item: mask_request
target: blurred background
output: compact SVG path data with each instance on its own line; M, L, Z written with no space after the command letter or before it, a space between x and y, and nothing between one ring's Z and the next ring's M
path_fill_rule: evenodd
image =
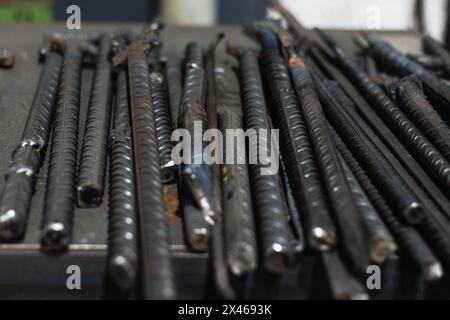
M186 25L205 25L239 23L262 18L269 14L264 0L108 0L0 0L0 22L24 22L35 23L59 21L64 21L67 17L66 9L70 5L76 4L81 7L82 22L94 21L147 22L157 15L163 16L168 23ZM448 43L448 9L450 0L294 0L281 0L286 6L290 8L306 27L315 26L325 28L342 29L418 30L424 32Z

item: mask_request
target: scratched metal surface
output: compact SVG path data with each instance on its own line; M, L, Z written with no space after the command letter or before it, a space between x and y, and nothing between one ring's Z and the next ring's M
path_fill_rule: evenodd
M44 254L39 249L40 224L42 216L48 160L47 158L40 172L32 202L26 235L22 242L14 244L0 244L0 258L2 266L0 270L0 298L99 298L103 297L107 228L107 191L103 203L99 208L89 209L75 209L73 244L68 252L57 256ZM37 61L37 50L45 34L53 31L66 32L65 25L36 25L2 24L0 28L0 47L5 47L16 54L16 65L10 70L0 69L0 188L3 189L3 175L9 163L11 153L19 140L27 117L41 68ZM181 298L201 298L204 294L202 285L206 276L207 268L205 256L189 253L185 248L179 216L170 218L171 242L179 292ZM228 26L212 28L168 27L163 34L163 51L170 56L183 53L186 44L190 41L195 40L207 45L216 35L218 31L225 31L230 39L239 44L249 44L249 39L243 35L238 27ZM70 31L79 34L93 34L103 31L139 31L143 26L133 25L83 24L81 31ZM82 137L93 73L91 69L83 69L80 129L80 137ZM401 49L410 52L418 52L420 48L419 38L413 34L393 33L386 35L388 39L398 43ZM67 278L66 267L72 264L80 265L83 273L84 285L81 291L68 291L65 282ZM299 281L293 272L296 281L283 280L287 285L282 296L295 298L306 297L301 294L297 295L293 293L298 288L306 292L310 281ZM305 275L312 271L305 263L299 272ZM268 284L263 291L270 292L270 281L265 280ZM351 40L346 40L346 44L351 46ZM335 33L342 38L342 33ZM257 46L251 40L252 46Z

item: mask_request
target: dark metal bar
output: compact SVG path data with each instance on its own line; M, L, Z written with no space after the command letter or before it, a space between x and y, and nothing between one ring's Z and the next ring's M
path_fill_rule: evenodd
M323 261L329 285L329 288L333 299L342 300L368 300L369 296L362 285L348 272L336 251L322 252L321 257Z
M395 207L404 220L412 224L418 224L424 217L424 212L421 204L415 196L393 169L376 147L367 139L365 135L357 125L336 101L326 88L322 82L316 79L315 84L321 102L328 119L341 136L350 147L355 155L367 171L384 195Z
M180 107L182 92L182 75L181 60L177 57L169 57L165 64L165 72L167 81L168 97L169 95L170 112L172 127L174 129L178 128L179 121L179 117Z
M396 251L397 247L392 237L382 221L374 207L350 169L341 156L340 157L341 161L346 178L350 187L364 227L369 244L369 250L371 261L379 264L383 263L386 259L388 257ZM334 129L330 127L330 131L334 131Z
M399 248L400 254L404 254L410 258L420 269L425 279L430 280L434 280L440 278L443 273L441 265L428 246L414 228L406 226L398 219L360 165L345 144L337 134L333 134L333 138L340 153L348 166L358 181L361 187L364 191L389 229L392 233Z
M189 43L186 49L186 69L184 81L182 101L180 112L180 122L181 126L189 131L191 139L190 147L191 149L189 163L184 163L182 168L183 176L198 206L204 214L205 219L211 223L214 221L217 211L217 204L214 198L214 191L211 184L211 171L209 167L203 163L203 151L205 144L203 141L203 134L206 129L207 121L204 105L205 93L205 73L203 67L203 51L201 47L198 43ZM201 148L195 148L196 141L201 141Z
M232 158L233 162L224 161L221 167L222 175L222 196L226 257L228 265L232 273L238 276L256 269L257 263L257 252L251 196L245 146L241 145L246 141L243 135L243 120L240 89L238 80L233 70L226 66L216 67L215 78L216 104L219 115L219 128L224 135L223 148L223 158ZM233 150L228 148L233 143Z
M42 70L25 127L22 134L21 140L12 155L11 165L7 171L5 177L6 180L0 202L0 238L4 240L11 241L22 237L25 231L32 196L36 177L43 161L50 134L51 126L56 104L56 98L62 63L62 57L59 53L51 51L48 56Z
M424 206L429 214L436 213L436 219L440 220L440 210L445 213L446 217L450 217L450 204L446 197L390 130L376 113L372 109L356 89L344 75L332 65L313 47L311 52L315 58L328 74L338 81L339 85L328 86L328 89L336 88L336 92L333 92L338 102L349 114L371 141L380 151ZM435 202L430 201L431 198ZM434 203L438 205L438 209Z
M160 50L158 47L153 49L149 56L150 78L152 97L152 101L154 108L156 128L156 133L159 149L160 162L162 174L162 179L163 183L169 183L175 181L177 174L177 168L172 159L172 147L173 147L171 139L172 129L167 91L167 82L161 66Z
M422 90L422 85L419 79L415 76L409 76L397 82L392 83L389 87L391 95L397 102L399 106L403 109L405 113L422 131L445 157L450 161L450 130L449 128L426 98Z
M328 132L328 123L323 112L310 75L302 59L294 53L293 48L287 44L286 35L280 34L280 38L284 46L285 54L288 60L288 66L294 86L307 127L321 172L328 195L333 208L334 216L339 227L343 250L351 264L352 270L361 275L365 273L370 260L367 248L367 243L363 233L363 220L358 212L355 199L345 174L337 153Z
M41 241L42 246L49 250L61 250L66 249L70 242L72 233L73 214L76 196L75 187L78 144L79 111L80 103L81 69L83 54L78 43L70 41L66 43L63 65L54 124L52 133L52 137L45 203Z
M281 131L281 150L285 157L287 169L290 173L290 183L294 190L299 190L295 195L297 205L304 213L308 243L313 248L321 250L327 250L335 246L336 240L335 234L331 220L325 192L322 183L307 129L295 92L291 84L288 71L281 55L276 36L269 29L257 28L256 32L263 47L263 63L271 93L274 100L274 106L273 110L278 127Z
M215 222L212 228L211 246L212 268L214 272L214 279L216 287L223 298L229 299L233 299L236 295L228 275L227 260L227 248L225 242L224 230L225 224L222 203L223 196L221 186L221 178L220 165L216 161L211 164L211 184L213 197L216 208L216 213ZM216 50L218 45L225 35L221 33L218 36L209 46L206 57L206 82L207 94L206 99L207 127L211 130L216 130L219 128L218 124L217 101L216 97L219 91L216 87L215 66L216 68ZM213 136L211 143L215 148L215 154L222 151L217 136Z
M424 36L422 40L423 47L425 51L426 52L434 56L436 56L440 58L442 63L442 68L444 72L447 77L450 75L450 55L448 51L437 41L430 36Z
M126 292L130 292L134 287L136 282L138 269L138 248L137 244L138 238L137 226L136 197L130 120L129 109L129 99L127 83L127 75L125 70L121 70L117 77L116 101L114 112L114 119L110 137L110 177L109 196L108 259L108 270L116 287Z
M283 193L276 172L271 172L270 163L263 162L262 155L272 158L278 152L273 149L271 138L271 129L258 62L257 54L248 49L239 49L229 45L229 51L239 58L239 67L243 104L244 118L246 129L254 129L258 140L266 143L260 143L259 157L249 164L254 204L256 215L256 221L261 239L262 253L265 268L273 272L281 272L286 269L290 259L291 251L289 240L289 227L286 220L288 215ZM257 143L249 144L249 152L258 153Z
M155 34L152 29L148 29L129 46L127 53L130 95L131 116L137 198L137 206L139 215L142 283L142 291L145 299L173 299L176 295L175 280L169 252L169 236L163 201L161 175L156 134L154 109L152 104L150 78L147 53L155 39Z
M335 53L335 57L343 69L345 69L357 87L371 99L371 103L383 117L393 131L398 137L408 148L413 156L423 165L438 184L447 192L450 190L450 164L442 155L393 102L377 84L370 79L367 75L344 51L332 38L319 30L321 36Z
M371 52L378 60L391 68L401 75L406 76L410 74L417 74L424 83L427 94L434 104L440 107L444 112L449 113L450 111L450 87L435 75L425 69L420 65L409 59L403 54L397 50L388 43L377 38L371 34L367 38Z
M107 34L103 34L99 40L99 52L97 59L95 75L91 93L84 133L80 158L77 192L78 205L82 207L93 207L97 206L101 203L103 194L106 163L106 152L108 140L108 135L110 123L111 105L111 69L110 54L112 41L111 36Z

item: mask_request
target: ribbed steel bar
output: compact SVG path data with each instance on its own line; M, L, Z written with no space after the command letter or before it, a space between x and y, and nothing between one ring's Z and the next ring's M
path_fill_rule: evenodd
M298 190L295 195L297 205L304 214L308 242L314 249L325 250L335 247L336 239L331 220L329 208L327 202L327 196L324 190L304 118L300 111L300 107L294 90L291 84L289 73L280 52L277 37L269 29L257 28L256 32L263 49L263 63L271 94L274 100L273 110L278 127L281 131L281 150L286 162L287 169L290 173L290 183L294 190Z
M145 299L173 299L176 295L175 280L169 250L169 235L163 201L161 175L156 134L154 109L152 104L151 93L150 75L148 63L147 53L155 39L154 30L148 29L127 48L128 77L130 92L131 119L135 169L135 175L140 234L142 292Z
M377 114L376 114L356 89L342 73L327 61L321 53L312 48L311 52L322 68L331 76L338 81L339 85L327 86L330 91L333 88L337 89L332 93L336 98L338 102L349 114L367 136L372 143L377 147L399 175L418 198L429 214L434 216L435 219L442 221L441 211L445 214L447 218L450 218L450 204L446 197L435 184L428 175L405 148Z
M172 182L176 179L177 169L172 158L172 149L173 145L171 140L172 128L169 106L166 77L161 66L160 48L156 47L150 52L149 57L150 79L152 95L152 102L154 107L157 141L158 139L159 152L163 183L168 183Z
M270 172L270 163L264 162L261 155L271 158L276 152L273 148L271 141L271 129L261 76L259 69L257 54L249 49L240 49L229 46L229 51L238 57L239 63L239 69L242 101L244 114L245 129L254 129L259 143L259 155L255 161L249 163L251 183L257 224L262 247L260 251L263 257L264 267L269 270L279 272L285 270L290 258L292 250L289 243L289 228L286 220L288 215L283 192L278 177L274 172ZM249 152L257 154L258 150L258 145L254 143L249 146Z
M170 108L170 112L172 127L174 129L178 128L180 108L182 92L182 85L183 79L182 74L181 59L177 57L169 56L168 60L165 63L165 73L167 81L167 87L169 99Z
M74 208L76 196L75 186L78 144L79 111L80 103L81 68L83 53L77 42L68 41L65 48L62 71L52 135L45 202L41 242L42 246L48 250L62 250L68 247L71 240Z
M36 178L43 161L50 134L51 127L56 104L56 98L62 63L62 56L57 52L51 51L48 56L41 72L40 78L38 83L25 127L22 134L21 140L12 155L11 164L5 175L6 180L0 202L0 239L10 241L20 238L25 232L30 205Z
M442 266L428 246L414 228L404 225L395 215L382 196L367 175L363 169L342 140L336 133L333 137L337 148L348 166L358 181L361 187L364 191L394 237L395 241L398 245L400 254L404 254L410 258L420 269L425 279L430 280L434 280L440 278L443 273Z
M424 50L428 53L433 56L439 57L442 63L442 67L444 72L447 77L450 76L450 55L447 49L445 49L441 43L434 39L430 36L425 35L422 40L422 43Z
M204 105L205 97L205 74L203 66L203 52L202 47L197 43L193 42L188 44L186 51L186 67L183 90L182 101L180 112L180 126L187 130L190 134L191 139L190 144L190 156L189 163L184 163L182 168L183 176L198 206L204 214L206 220L210 222L214 220L217 210L217 208L211 183L211 170L203 161L203 151L205 144L203 141L203 134L207 126L207 119Z
M424 218L424 214L422 206L415 196L382 155L368 139L358 126L336 101L325 87L322 82L317 80L315 84L321 102L328 119L341 136L352 149L353 153L364 166L368 173L377 185L384 195L395 207L404 220L412 224L417 224Z
M108 270L116 287L126 292L130 291L135 287L138 271L138 241L135 184L129 108L129 100L126 70L120 70L117 79L117 84L114 114L114 119L110 136L110 179L109 192L108 259Z
M221 167L222 196L226 257L229 268L233 274L240 275L254 270L257 265L257 252L250 186L245 147L243 137L240 133L243 133L243 120L240 89L238 80L233 70L226 66L216 67L215 78L216 104L219 115L219 128L225 136L222 147L224 160L229 158L233 162L224 161ZM232 144L234 148L229 148Z
M406 76L412 74L418 74L420 78L424 83L427 94L434 104L440 107L444 112L449 113L450 111L450 87L435 75L431 72L425 69L417 63L409 59L403 54L388 43L379 39L372 34L367 37L371 52L378 60L397 72L399 75Z
M427 99L422 89L422 85L417 76L413 75L393 83L389 86L391 95L409 118L417 125L448 161L450 161L450 130L437 111L433 107Z
M369 243L370 257L372 261L380 264L384 262L387 257L396 251L397 247L390 233L387 229L367 195L341 155L339 155L340 157L345 175L352 192L358 211L361 216L362 220ZM340 139L332 127L330 127L330 132L334 137L334 141Z
M363 229L363 220L358 211L354 197L354 190L351 190L339 158L328 131L328 124L317 96L311 76L302 59L294 53L293 48L285 45L284 51L288 61L288 66L300 105L301 110L305 119L312 145L314 149L318 163L330 201L332 205L335 219L340 229L340 238L342 242L342 247L355 272L364 273L367 268L370 260L367 248L368 244L364 236ZM286 35L280 34L281 41L285 42Z
M391 129L405 145L410 151L413 156L423 165L438 184L446 191L450 190L450 164L422 133L405 115L394 103L380 87L368 77L366 73L358 66L330 36L320 31L319 33L335 53L335 57L343 69L345 69L357 87L369 97L371 103L378 111L389 125Z
M93 207L97 206L101 203L103 194L106 165L106 155L110 122L111 106L111 70L110 53L112 40L110 34L103 34L99 39L99 53L97 57L94 80L93 82L81 150L78 177L77 195L78 205L82 207Z

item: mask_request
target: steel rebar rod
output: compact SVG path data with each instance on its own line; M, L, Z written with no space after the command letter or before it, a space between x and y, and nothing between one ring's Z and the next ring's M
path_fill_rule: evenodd
M331 37L323 32L319 31L321 36L334 51L336 60L338 61L342 68L346 70L357 87L369 97L372 105L381 114L392 130L410 151L413 156L426 168L428 172L446 193L450 188L450 164L422 133L405 115L401 110L377 84L370 79L367 75L344 51Z
M450 129L427 99L422 89L422 85L417 76L413 75L414 76L409 76L397 82L390 84L389 89L393 98L404 111L407 116L417 125L449 162L450 160Z
M283 43L285 54L288 61L288 66L294 86L307 127L321 172L328 195L331 202L336 222L340 230L340 237L343 250L351 264L354 271L362 274L366 270L370 260L367 248L368 244L363 233L363 220L357 209L356 200L350 186L336 150L333 144L328 131L328 123L324 114L314 87L313 81L303 61L286 42L288 35L280 33L280 38Z
M101 203L103 194L106 163L106 153L108 141L108 135L110 123L111 105L111 70L110 53L112 40L110 34L102 34L99 39L99 51L96 64L94 81L92 87L90 99L82 144L78 176L77 197L79 206L84 207L96 207Z
M45 250L65 250L70 243L72 234L73 214L76 197L75 187L78 144L78 135L81 81L81 68L83 53L78 42L68 41L65 46L62 71L52 135L46 194L45 201L41 243Z
M440 58L442 65L441 67L447 77L450 76L450 55L447 49L444 48L441 43L440 43L430 36L425 35L422 40L423 47L425 51L425 52L429 53L433 56L436 56Z
M165 64L165 73L167 81L167 87L169 99L170 108L170 112L172 127L174 129L178 128L180 108L182 92L182 76L181 59L176 56L169 56Z
M160 166L156 134L154 109L152 104L151 93L150 75L148 63L148 52L154 44L156 38L154 30L149 28L131 44L125 52L114 59L116 67L127 60L130 95L131 119L137 201L139 224L142 294L145 299L174 299L176 295L176 289L172 263L170 257L168 225L164 209Z
M163 183L169 183L175 181L178 170L172 159L172 149L173 145L171 140L172 126L170 116L169 103L167 89L167 81L161 65L160 48L158 47L152 50L149 56L150 78L152 97L152 102L154 107L157 141L158 139L159 152Z
M270 163L264 162L261 155L271 158L276 152L273 148L271 141L271 127L264 94L262 81L256 53L249 49L236 48L229 44L228 51L238 57L241 88L241 94L243 101L244 120L246 129L255 129L258 141L265 141L259 145L259 157L249 165L254 204L256 213L255 217L261 239L261 250L264 266L268 270L279 272L285 270L291 255L291 250L289 242L289 229L286 219L287 215L284 195L277 175L273 171L265 174L264 170L270 171ZM249 152L258 153L258 145L249 145Z
M394 237L395 241L398 245L400 254L406 254L420 269L426 280L434 280L440 278L443 273L441 264L436 258L428 246L414 228L404 225L395 215L371 180L342 140L336 133L333 137L337 148L348 166L358 181L361 187L364 191Z
M120 70L117 79L117 83L115 107L114 112L114 119L110 136L110 178L109 193L108 258L108 266L109 272L116 286L122 290L128 292L134 288L136 282L138 271L138 241L135 184L129 108L129 100L127 75L125 70Z
M270 30L264 29L255 30L262 45L263 51L263 64L272 96L275 104L273 110L277 126L281 131L281 150L285 157L287 169L290 173L290 183L294 190L298 190L295 195L297 205L304 213L308 243L313 248L321 250L327 250L335 246L336 238L327 202L327 198L316 163L315 156L310 141L305 121L300 111L300 107L294 90L291 85L289 73L280 52L277 38Z
M440 107L444 112L449 113L450 111L450 87L435 75L431 72L427 70L417 63L409 59L403 54L388 43L379 39L372 34L369 34L367 38L371 52L378 60L397 72L399 75L406 76L412 74L417 74L424 83L427 94L434 104Z
M338 102L350 115L369 139L382 153L398 174L422 203L429 214L434 214L436 219L441 220L440 211L444 212L446 217L450 218L450 204L446 197L435 184L424 170L415 160L381 119L374 111L351 83L341 72L328 62L320 52L312 48L311 52L322 68L333 78L338 81L339 85L327 86L330 91L333 87L336 91L331 93L336 97Z
M42 69L38 84L35 92L26 124L22 134L21 141L15 149L12 155L11 165L4 176L6 180L0 201L0 238L9 241L15 240L23 236L26 228L27 220L36 179L39 170L42 165L49 139L52 122L56 104L56 99L62 63L62 57L60 53L51 50Z
M241 145L242 140L238 138L243 126L241 96L237 77L232 69L227 66L216 67L215 76L216 104L219 116L219 129L225 134L222 145L224 158L231 158L228 152L232 153L232 162L225 161L221 166L222 176L222 202L223 210L226 257L228 265L232 273L238 276L254 270L257 265L257 252L252 205L245 147ZM231 144L230 137L233 142L233 148L228 148ZM235 137L237 137L237 144L234 144ZM228 132L233 134L228 136Z

